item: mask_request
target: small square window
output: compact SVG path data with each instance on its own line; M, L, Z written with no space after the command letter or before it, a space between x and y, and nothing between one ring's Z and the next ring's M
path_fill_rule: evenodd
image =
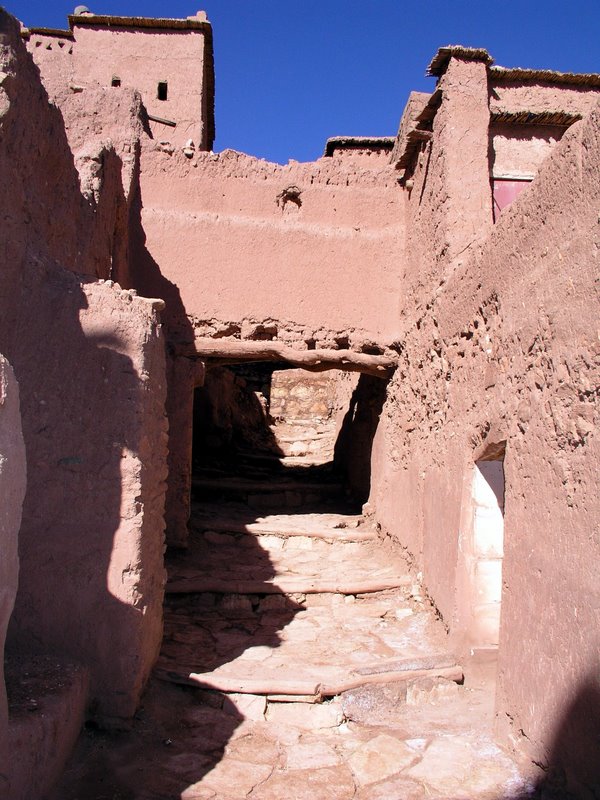
M111 87L120 87L121 85L121 79L117 76L113 76L111 80Z
M157 98L162 101L166 101L168 96L168 85L166 81L162 81L158 83L157 94Z

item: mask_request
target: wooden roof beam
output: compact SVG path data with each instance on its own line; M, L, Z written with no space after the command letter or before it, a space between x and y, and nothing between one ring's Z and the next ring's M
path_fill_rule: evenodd
M352 372L359 372L385 379L391 377L397 365L395 358L385 355L373 355L352 351L347 349L333 350L326 349L298 350L280 342L228 339L215 339L207 337L198 337L192 344L174 347L174 355L199 358L207 362L207 367L235 364L256 361L287 362L293 366L316 372L334 369Z

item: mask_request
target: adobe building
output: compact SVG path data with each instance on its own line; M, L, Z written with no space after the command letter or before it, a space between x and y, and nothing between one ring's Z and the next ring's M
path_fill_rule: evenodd
M28 48L45 77L46 85L70 85L73 91L80 91L89 84L115 88L128 87L137 89L142 95L150 130L155 138L167 138L179 144L191 141L195 147L210 151L214 138L214 76L212 30L204 11L185 19L156 19L94 15L84 6L77 6L73 14L68 17L69 29L32 28L23 30Z
M61 686L45 719L30 713L8 717L4 691L0 708L0 783L7 798L41 798L57 780L85 719L111 729L129 724L158 656L163 631L164 548L188 546L191 490L196 462L239 437L256 444L249 412L240 406L239 376L263 403L268 382L272 415L328 418L339 437L335 462L364 514L409 558L459 657L497 661L496 738L502 746L538 764L554 764L574 797L592 797L600 785L599 561L598 502L600 348L597 331L600 186L600 76L498 67L485 49L441 47L427 69L435 82L430 93L411 93L395 137L336 137L329 140L323 157L312 163L275 164L230 150L214 154L212 29L203 12L183 20L96 16L80 6L64 31L24 27L0 10L0 162L3 278L0 296L0 478L1 492L0 641L6 641L8 687L39 671Z

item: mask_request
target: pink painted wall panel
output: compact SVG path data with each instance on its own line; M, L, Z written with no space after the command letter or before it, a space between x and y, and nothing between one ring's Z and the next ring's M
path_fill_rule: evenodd
M532 181L526 180L515 180L493 179L492 183L493 187L493 196L494 220L497 220L502 210L511 204L518 196Z

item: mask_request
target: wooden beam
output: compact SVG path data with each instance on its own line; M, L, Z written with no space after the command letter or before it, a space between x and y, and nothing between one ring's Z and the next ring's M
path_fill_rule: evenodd
M227 339L215 339L207 337L198 337L193 344L179 346L174 349L177 356L198 357L207 362L207 367L241 363L255 361L284 361L290 364L311 371L318 372L334 369L352 372L359 372L385 379L391 377L397 365L393 358L381 355L371 355L347 350L298 350L280 342Z
M462 668L457 665L449 667L392 671L361 675L351 674L347 677L340 676L337 680L334 679L328 683L319 683L314 679L293 678L265 676L259 678L231 675L222 675L217 672L195 673L191 669L180 666L173 671L160 667L153 672L157 678L181 685L194 686L226 693L233 693L288 696L290 701L297 702L299 697L308 696L319 699L338 695L345 691L368 685L391 683L429 677L442 677L455 682L462 682L464 675Z
M177 123L174 121L153 115L148 113L147 115L149 120L163 124L168 126L175 127Z

